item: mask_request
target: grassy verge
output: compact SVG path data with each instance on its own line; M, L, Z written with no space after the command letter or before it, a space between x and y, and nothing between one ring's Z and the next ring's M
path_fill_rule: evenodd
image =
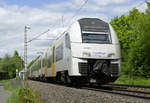
M25 86L25 88L20 87L22 86L16 85L11 85L10 80L2 80L4 81L0 81L0 83L4 83L5 84L4 89L7 90L11 91L11 96L8 98L7 103L28 103L26 102L33 103L43 103L37 98L39 97L35 94L37 93L35 93L27 86Z
M0 80L0 84L1 83L5 84L9 82L9 80Z
M18 95L21 88L21 86L14 86L9 83L4 87L6 90L12 91L10 92L12 93L10 97L8 98L7 103L20 103L19 100L20 96L19 98L19 95Z
M116 81L115 82L115 83L122 84L127 84L140 85L149 85L150 87L150 78L148 79L143 78L139 77L130 78L128 75L124 75L124 74Z

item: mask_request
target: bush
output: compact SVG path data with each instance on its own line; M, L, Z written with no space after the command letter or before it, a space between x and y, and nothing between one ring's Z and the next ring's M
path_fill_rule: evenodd
M19 103L41 103L37 96L36 95L30 88L27 87L25 88L20 89L19 94Z
M6 81L7 80L3 81L0 81L1 83L5 83L4 89L5 88L7 90L11 91L12 93L10 97L8 98L7 103L43 103L37 98L39 97L35 94L37 93L35 93L27 86L24 87L26 88L23 88L19 85L12 85L9 79L9 82L8 80Z

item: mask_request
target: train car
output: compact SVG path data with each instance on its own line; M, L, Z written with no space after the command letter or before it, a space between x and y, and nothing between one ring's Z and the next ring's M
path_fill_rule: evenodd
M36 64L37 62L34 63L31 69L31 72L34 67L33 74L35 71L35 73L39 75L35 77L40 77L48 79L52 79L56 81L56 82L69 83L92 83L103 84L111 82L114 82L121 74L121 64L120 45L117 36L111 25L98 18L83 18L78 20L71 25L67 31L63 32L61 36L56 40L54 42L46 51L41 57L39 60L40 61L42 65L37 68Z

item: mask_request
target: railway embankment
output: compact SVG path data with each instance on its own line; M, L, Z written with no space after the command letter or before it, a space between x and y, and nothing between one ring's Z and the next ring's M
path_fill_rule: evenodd
M103 92L90 90L78 88L75 88L59 85L49 83L45 83L36 81L32 81L30 80L26 82L28 83L28 84L31 89L38 94L42 102L43 101L45 103L149 103L150 101L150 100L137 98L135 97L126 96L115 94Z

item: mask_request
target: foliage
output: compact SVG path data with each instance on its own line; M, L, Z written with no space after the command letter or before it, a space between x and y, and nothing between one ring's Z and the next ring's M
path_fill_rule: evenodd
M5 84L4 89L6 90L13 91L11 92L15 91L19 88L21 88L21 86L17 85L12 85L10 82L10 80L6 81Z
M124 73L129 75L130 77L134 78L134 76L140 76L146 78L148 78L150 75L150 53L150 14L150 4L148 1L147 3L148 7L145 13L139 12L138 9L134 8L133 11L132 9L128 15L123 15L120 17L116 17L110 21L115 30L117 34L120 41L122 57L123 64L122 66Z
M11 91L12 92L10 97L8 98L7 103L19 103L18 98L19 98L18 95L17 95L21 87L19 86L17 86L11 85L10 80L1 80L0 82L4 84L5 84L4 89L7 90Z
M8 72L10 78L11 78L15 77L16 73L16 69L18 69L18 71L21 71L23 67L23 61L19 55L17 51L15 51L13 56L11 57L10 55L6 54L4 58L0 59L0 72Z
M33 103L41 103L37 96L30 88L27 87L25 88L20 89L19 94L20 100L19 98L19 103L28 103L26 102Z
M0 81L1 82L5 84L4 88L7 90L11 91L12 92L10 97L8 98L7 103L27 103L27 101L30 103L42 103L38 98L37 96L29 87L25 86L25 88L23 88L19 85L12 85L10 82L10 80L4 80L6 81L2 80L4 81Z
M150 84L150 79L146 78L136 77L133 78L135 79L129 77L131 76L128 75L123 75L116 81L114 82L117 84L126 84L139 85L145 85L149 86Z
M7 84L9 81L10 80L0 80L0 83Z

